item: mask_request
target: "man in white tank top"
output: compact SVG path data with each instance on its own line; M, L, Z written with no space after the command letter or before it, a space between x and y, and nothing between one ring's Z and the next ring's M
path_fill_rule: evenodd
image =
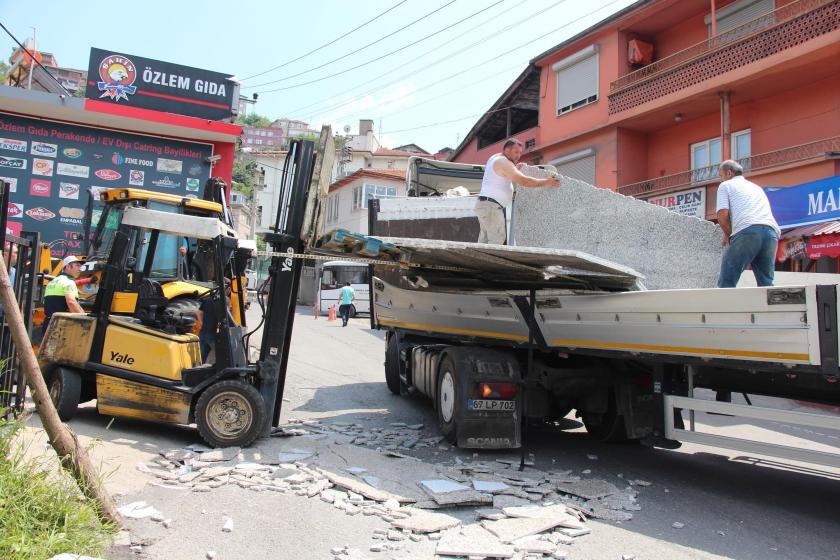
M499 244L506 244L506 210L511 205L514 190L513 183L527 187L560 187L560 181L555 178L537 179L521 174L519 161L524 146L518 139L508 139L503 146L503 151L490 157L485 167L481 191L475 209L480 225L478 243Z

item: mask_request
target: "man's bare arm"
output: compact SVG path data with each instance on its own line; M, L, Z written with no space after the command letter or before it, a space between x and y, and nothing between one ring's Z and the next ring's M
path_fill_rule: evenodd
M732 229L731 222L731 217L729 209L720 209L717 213L718 222L722 229L724 234L723 242L723 246L727 246L730 238Z
M493 168L495 172L511 180L514 184L527 187L556 187L560 186L560 180L552 177L541 179L532 178L525 175L509 160L505 158L499 158L494 164Z
M73 313L85 313L81 307L77 301L75 297L69 294L65 294L65 300L68 306L69 311Z

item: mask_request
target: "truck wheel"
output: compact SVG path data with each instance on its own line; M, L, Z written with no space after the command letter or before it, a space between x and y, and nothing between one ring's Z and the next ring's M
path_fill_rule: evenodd
M608 442L620 442L628 440L625 427L624 416L617 413L617 407L615 393L610 389L607 411L602 414L583 412L582 419L587 431L591 437L599 441Z
M436 399L436 406L440 428L443 435L453 445L457 443L457 424L456 420L461 406L461 399L454 362L448 355L441 361L438 372Z
M63 367L57 367L50 376L49 393L52 401L58 413L59 417L63 422L67 422L75 415L80 401L82 386L82 380L79 373L71 369Z
M386 382L388 388L394 395L401 395L401 382L399 374L399 348L397 340L397 336L392 334L388 338L386 346L385 359L384 365Z
M264 402L260 394L253 386L238 380L225 380L213 384L202 393L196 405L195 418L199 433L206 442L213 447L248 446L257 438L264 424L266 415Z

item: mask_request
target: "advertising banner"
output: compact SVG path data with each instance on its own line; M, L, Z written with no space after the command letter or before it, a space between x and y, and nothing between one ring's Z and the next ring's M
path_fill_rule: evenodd
M706 187L701 187L694 189L668 194L646 199L647 202L664 207L679 214L689 216L694 216L703 219L706 217Z
M73 234L82 232L85 207L88 201L88 192L97 192L106 188L131 187L200 198L203 186L210 176L211 168L206 159L213 153L211 145L138 135L14 116L0 113L0 179L11 184L10 201L7 228L16 235L23 230L40 232L43 243L64 239L73 254L81 251L81 242L72 239ZM63 247L57 246L54 253L62 253Z
M790 228L840 219L840 176L834 176L823 179L785 188L767 187L765 191L768 197L774 217L782 229Z
M92 48L89 61L88 78L85 96L90 99L213 120L230 119L234 102L238 102L239 86L230 75L146 58L119 52Z

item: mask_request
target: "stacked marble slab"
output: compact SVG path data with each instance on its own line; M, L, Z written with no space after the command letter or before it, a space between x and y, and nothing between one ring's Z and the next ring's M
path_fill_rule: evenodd
M533 188L517 187L513 209L512 238L516 245L582 251L633 268L645 276L644 285L649 289L711 288L716 286L722 252L722 231L716 224L698 218L684 216L655 205L566 177L561 175L562 186L558 188ZM541 168L526 166L522 173L543 178L548 172Z

